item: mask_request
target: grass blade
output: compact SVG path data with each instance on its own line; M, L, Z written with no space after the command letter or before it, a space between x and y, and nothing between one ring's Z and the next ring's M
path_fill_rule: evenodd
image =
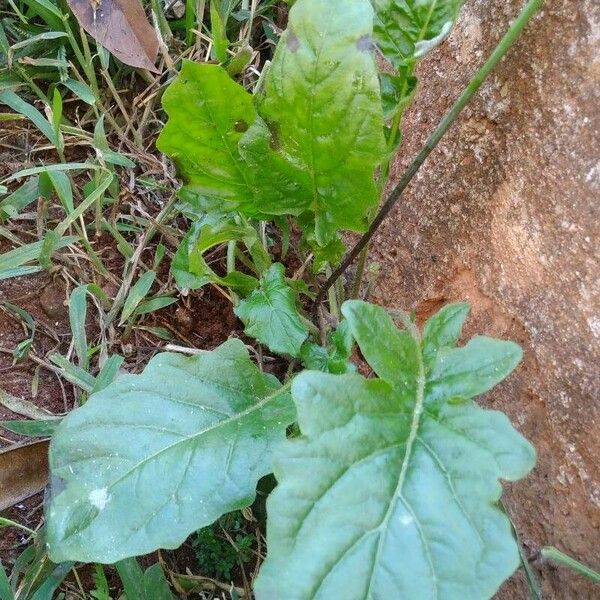
M35 107L21 99L17 94L11 91L0 92L0 103L7 105L12 109L28 118L48 139L53 145L58 146L58 140L53 127L49 122Z
M156 275L155 271L149 271L142 275L130 291L124 304L119 325L123 325L133 314L135 310L148 293L154 282Z

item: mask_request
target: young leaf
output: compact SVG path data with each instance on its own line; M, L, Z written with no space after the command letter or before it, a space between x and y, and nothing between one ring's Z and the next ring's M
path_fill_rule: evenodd
M288 28L282 37L264 81L264 89L258 100L258 111L261 118L249 131L241 143L242 154L253 167L261 169L274 191L282 187L278 182L293 181L288 187L300 188L294 195L302 200L299 208L314 212L317 242L325 246L339 229L363 231L367 224L366 213L378 200L373 174L383 155L384 141L381 124L383 118L377 71L372 51L373 12L368 0L300 0L290 10Z
M399 332L385 310L353 300L342 307L361 352L383 379L366 379L353 373L339 376L306 371L294 380L292 392L303 437L286 442L275 462L275 475L280 483L268 501L268 554L256 584L258 600L283 596L297 600L340 598L355 600L382 598L454 599L491 597L501 584L519 565L519 554L508 519L497 506L502 491L499 478L513 481L524 476L534 465L534 450L501 413L482 409L471 401L453 404L451 389L443 402L430 400L418 330L405 318L409 331ZM505 355L513 355L511 363L503 359L496 362L498 378L508 375L518 360L518 353L509 342L494 342L504 345ZM468 351L481 356L481 363L492 364L484 346ZM460 377L476 377L475 357L468 360L475 373L459 367ZM489 388L491 381L485 377L477 391ZM451 367L442 368L449 377ZM435 365L446 361L441 355Z
M403 65L422 56L442 41L449 32L457 17L464 0L371 0L375 11L374 31L376 44L384 56L396 67Z
M354 341L347 321L345 320L340 323L337 329L328 336L328 343L326 348L309 341L305 342L302 346L300 356L303 366L308 369L321 371L334 374L342 374L356 371L355 365L349 361L352 351Z
M296 304L296 295L290 286L285 282L285 270L283 265L278 263L273 265L263 276L260 287L253 292L249 297L241 301L234 311L237 316L244 322L246 334L257 339L272 351L281 354L288 354L292 356L298 356L302 345L308 336L308 328L300 316Z
M237 272L230 273L222 278L209 266L204 257L207 251L219 245L233 240L237 241L246 240L251 241L258 237L253 227L238 225L227 219L210 215L195 222L190 230L183 240L174 257L171 267L177 285L182 288L197 289L210 283L215 283L231 288L244 294L250 293L258 284L257 278Z
M70 559L110 563L126 557L148 553L158 548L176 548L194 531L213 522L223 514L249 505L253 500L258 479L270 472L272 451L284 440L286 427L294 418L294 409L287 392L274 377L261 373L251 361L244 345L238 340L230 340L215 350L188 358L166 352L155 356L141 375L123 375L102 391L91 396L87 403L64 420L52 439L50 462L55 491L47 511L48 541L52 560L59 562Z
M408 67L399 69L399 75L394 75L386 73L380 73L379 77L380 81L384 118L387 122L392 119L398 111L406 108L413 98L417 87L417 79L408 73Z

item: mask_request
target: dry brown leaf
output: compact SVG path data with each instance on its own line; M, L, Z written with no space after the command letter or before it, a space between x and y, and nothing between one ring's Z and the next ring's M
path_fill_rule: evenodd
M96 40L122 62L131 66L146 69L155 73L160 72L155 66L159 46L159 42L155 30L147 19L145 13L138 0L68 0L69 5L82 27Z
M49 441L45 440L23 445L16 445L0 450L0 511L4 510L43 490L47 484L49 475L48 466L48 455Z

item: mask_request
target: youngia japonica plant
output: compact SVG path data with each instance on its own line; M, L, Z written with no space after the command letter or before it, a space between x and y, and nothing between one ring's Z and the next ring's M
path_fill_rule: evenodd
M411 316L353 299L342 304L338 328L320 332L302 309L316 291L299 279L287 279L285 266L271 257L264 221L284 238L297 235L313 273L329 272L342 260L342 231L364 232L373 218L399 138L399 120L415 89L416 61L448 34L462 2L456 0L296 0L290 10L288 26L252 94L236 82L221 65L186 63L162 101L169 118L157 146L174 160L184 184L180 196L195 218L170 267L181 289L215 285L227 291L247 334L292 363L284 383L257 368L242 341L234 340L190 358L170 353L156 355L141 375L123 375L66 418L53 436L50 457L53 481L47 513L48 544L52 560L110 562L164 548L177 548L191 533L253 502L259 478L274 471L278 484L268 500L267 555L254 586L258 600L489 598L519 565L519 553L507 516L499 507L501 479L514 481L526 475L534 463L534 450L501 413L480 408L472 400L504 379L519 363L522 351L513 343L479 336L456 348L469 307L451 303L427 321L421 333ZM227 245L227 273L216 271L207 258L207 251ZM374 376L365 378L351 360L355 343Z

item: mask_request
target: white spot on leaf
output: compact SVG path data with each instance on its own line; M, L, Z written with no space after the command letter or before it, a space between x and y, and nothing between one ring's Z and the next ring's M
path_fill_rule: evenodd
M88 498L91 504L99 510L103 510L109 501L110 497L107 488L93 490L89 495Z

